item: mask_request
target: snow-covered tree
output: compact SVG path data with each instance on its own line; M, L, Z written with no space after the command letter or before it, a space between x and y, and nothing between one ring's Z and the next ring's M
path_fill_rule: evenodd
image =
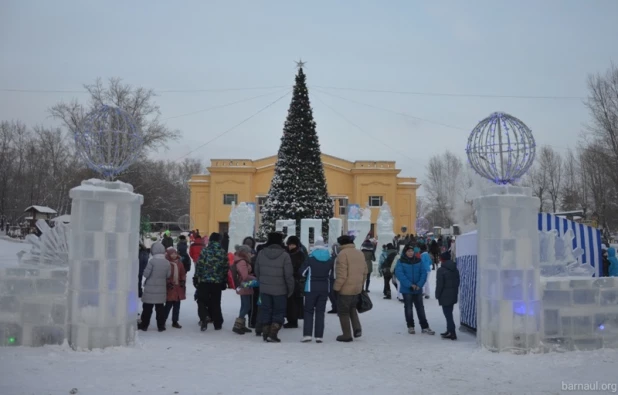
M324 219L323 232L327 231L328 219L332 217L333 211L333 202L328 196L318 137L310 103L306 83L306 76L303 71L301 62L300 62L288 115L284 127L275 170L267 200L261 211L262 220L258 237L262 238L270 232L274 231L276 220L283 219L295 219L297 223L297 231L300 231L300 220L306 218Z

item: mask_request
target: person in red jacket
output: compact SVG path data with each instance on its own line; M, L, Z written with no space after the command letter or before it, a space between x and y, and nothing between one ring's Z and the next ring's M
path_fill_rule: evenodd
M203 241L200 237L196 237L194 241L191 245L189 249L189 254L193 262L196 263L198 260L200 256L201 252L204 247Z

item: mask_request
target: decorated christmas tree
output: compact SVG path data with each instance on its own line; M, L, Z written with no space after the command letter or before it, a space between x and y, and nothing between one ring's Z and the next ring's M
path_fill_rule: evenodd
M262 238L270 232L274 231L276 221L282 219L293 219L297 221L297 232L300 232L300 220L306 218L324 219L322 232L326 233L328 226L328 221L333 215L333 204L327 193L327 187L321 157L321 152L306 85L306 76L303 71L304 64L301 60L298 64L298 71L288 115L285 123L274 174L266 203L262 208L262 220L258 236Z

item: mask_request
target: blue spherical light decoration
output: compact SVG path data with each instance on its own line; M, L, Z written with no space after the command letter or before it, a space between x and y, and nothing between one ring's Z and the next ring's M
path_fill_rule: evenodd
M497 184L510 184L521 178L529 169L533 163L536 150L536 145L531 130L519 119L501 112L496 112L478 123L469 136L466 150L469 162L473 169L481 176Z
M81 127L76 131L74 135L77 152L83 159L89 168L99 173L106 178L112 179L124 171L138 159L143 147L143 136L139 127L133 118L125 111L116 107L102 105L89 114L82 123Z

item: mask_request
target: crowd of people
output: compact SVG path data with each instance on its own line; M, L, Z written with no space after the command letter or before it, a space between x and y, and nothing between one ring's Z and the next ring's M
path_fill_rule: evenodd
M338 315L341 331L335 340L348 343L362 336L362 327L359 317L359 305L367 295L374 265L377 240L368 235L358 250L354 243L354 236L342 235L330 249L319 235L309 250L294 234L286 238L279 232L269 233L266 243L258 244L250 235L229 254L223 244L224 236L213 232L208 238L200 236L199 231L192 231L188 237L180 236L176 245L168 231L149 248L140 244L139 293L143 306L138 328L147 332L154 309L158 331L164 331L171 312L173 328L182 328L179 322L180 304L186 297L187 275L195 264L192 277L201 331L207 331L210 325L216 330L222 330L224 321L221 307L222 291L231 288L239 295L239 311L231 331L239 335L254 333L266 342L279 343L279 333L282 328L298 328L302 320L302 342L323 342L327 301L332 302L329 313ZM450 241L445 243L442 249L434 253L434 244L442 245L442 240L419 238L406 238L406 243L401 245L399 238L383 246L382 254L378 259L378 275L384 278L384 299L392 299L391 284L395 287L397 298L404 304L404 315L409 334L415 334L414 309L422 334L435 335L427 322L423 299L430 297L429 276L437 267L435 296L442 308L446 322L446 331L440 335L445 339L457 340L452 309L457 302L460 275L451 257L452 251Z

